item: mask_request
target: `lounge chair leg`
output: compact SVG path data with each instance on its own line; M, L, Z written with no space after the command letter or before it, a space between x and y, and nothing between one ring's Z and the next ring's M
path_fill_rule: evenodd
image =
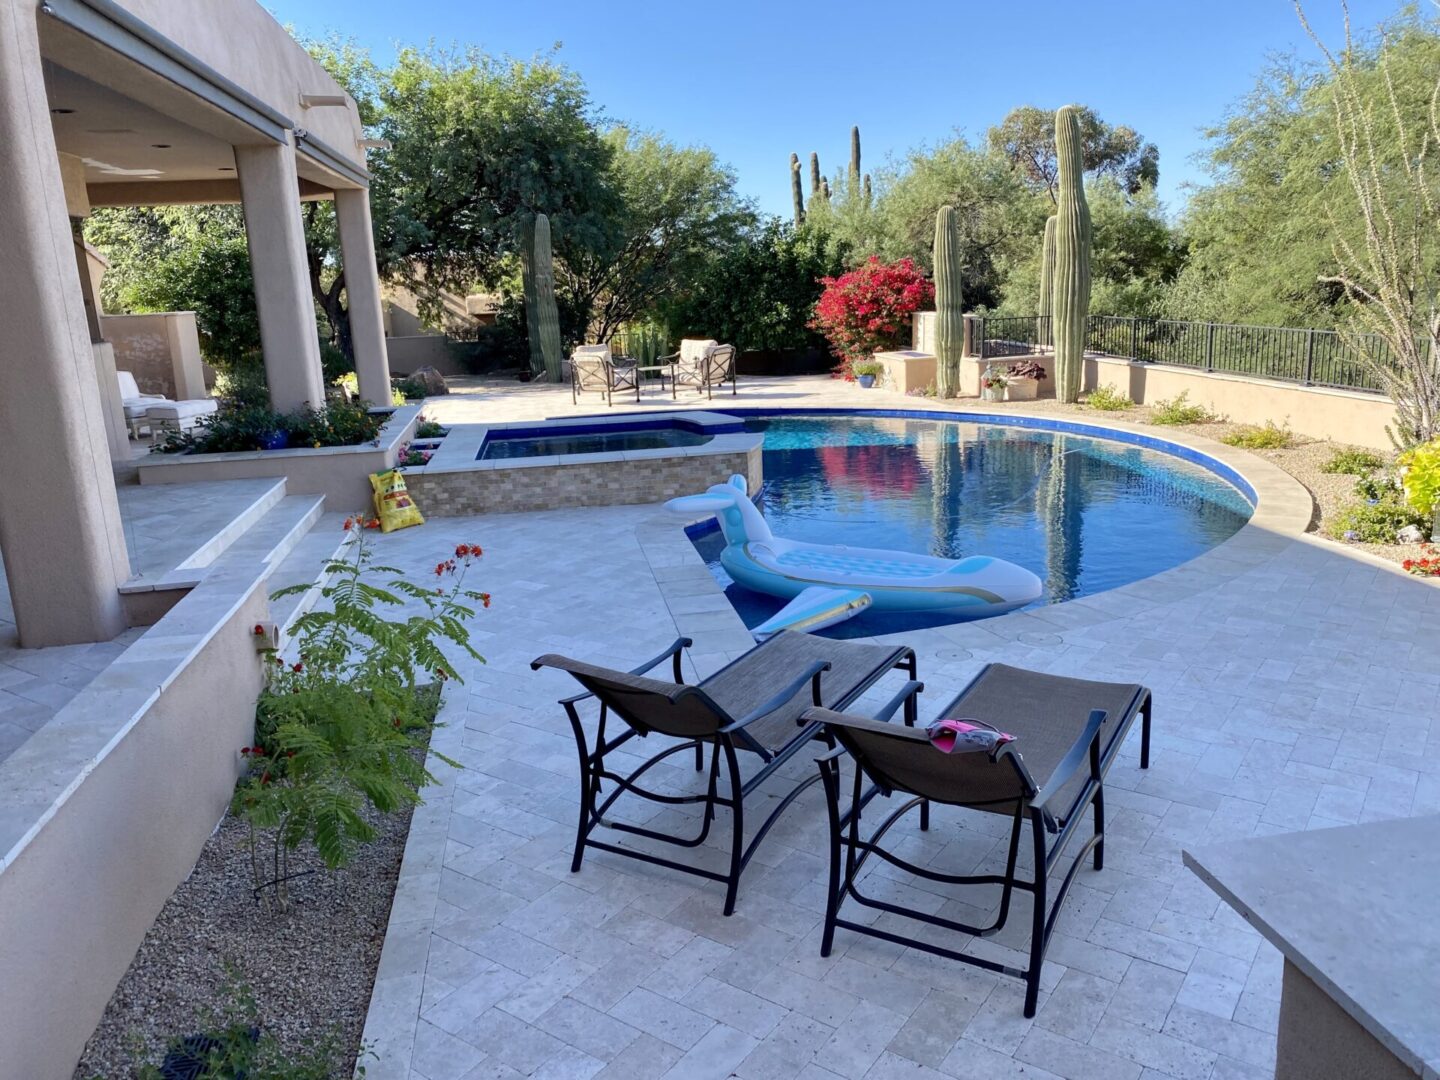
M1097 787L1093 802L1094 832L1097 839L1093 851L1093 866L1096 871L1103 870L1104 816L1104 805L1103 784Z
M603 770L603 717L597 742L597 752L593 760L588 750L578 713L573 704L567 702L565 707L570 719L579 750L581 789L579 816L575 846L572 858L571 873L579 873L588 836L594 820L595 800L598 791L598 773Z
M835 759L821 760L819 765L825 790L829 823L829 867L826 910L820 952L821 957L828 957L832 951L840 898L841 824L839 818L839 764Z
M1150 752L1152 700L1148 696L1141 710L1142 732L1141 757L1141 768L1148 769L1149 765Z
M920 805L920 827L921 831L928 831L930 826L930 803L928 799L923 799Z
M1026 990L1023 1015L1027 1018L1034 1018L1037 1010L1039 984L1045 949L1045 929L1048 904L1045 837L1042 817L1039 811L1031 811L1034 866L1034 881L1030 960L1025 978Z
M704 765L704 751L703 744L697 740L695 744L695 771L699 772L703 771Z
M743 846L743 798L738 762L733 745L726 736L724 747L729 777L732 818L732 837L730 866L723 914L728 917L734 913L739 881L742 870Z

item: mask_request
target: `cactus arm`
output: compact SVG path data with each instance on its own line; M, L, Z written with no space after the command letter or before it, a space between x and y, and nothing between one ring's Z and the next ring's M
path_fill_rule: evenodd
M797 228L804 224L805 214L800 162L798 154L792 153L790 157L791 185L794 223Z
M1046 221L1043 238L1038 301L1036 310L1040 320L1037 330L1037 343L1042 346L1050 344L1054 339L1049 321L1052 311L1055 258L1055 246L1057 219L1055 215L1050 215Z

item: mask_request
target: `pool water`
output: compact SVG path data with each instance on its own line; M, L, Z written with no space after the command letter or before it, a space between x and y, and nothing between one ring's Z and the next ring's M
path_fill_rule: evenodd
M625 430L577 432L572 434L541 435L520 431L489 434L483 445L478 460L488 460L603 453L698 446L711 441L712 435L675 426Z
M807 542L896 549L948 558L987 554L1022 565L1041 577L1046 590L1037 605L1052 604L1116 588L1181 564L1230 537L1247 522L1253 507L1239 490L1211 471L1171 455L1120 442L1012 426L912 419L826 416L751 420L746 428L763 434L764 487L757 502L776 536ZM779 610L783 601L734 585L718 562L724 542L717 530L696 538L696 545L747 625L754 626ZM864 636L953 621L948 617L870 612L826 632L836 636Z

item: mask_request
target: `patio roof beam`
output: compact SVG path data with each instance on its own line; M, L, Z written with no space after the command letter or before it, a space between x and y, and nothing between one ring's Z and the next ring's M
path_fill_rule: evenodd
M143 181L90 184L88 190L91 206L102 207L239 204L243 202L239 180L216 180ZM299 178L298 189L300 201L319 201L333 198L332 190L307 179Z

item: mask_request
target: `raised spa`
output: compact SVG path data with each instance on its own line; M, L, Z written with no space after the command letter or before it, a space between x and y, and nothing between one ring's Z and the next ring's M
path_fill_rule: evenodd
M709 443L716 434L742 431L739 422L729 426L704 425L685 420L667 418L623 423L569 424L559 429L553 424L492 428L487 434L477 456L477 460L491 460L596 454L694 447Z

